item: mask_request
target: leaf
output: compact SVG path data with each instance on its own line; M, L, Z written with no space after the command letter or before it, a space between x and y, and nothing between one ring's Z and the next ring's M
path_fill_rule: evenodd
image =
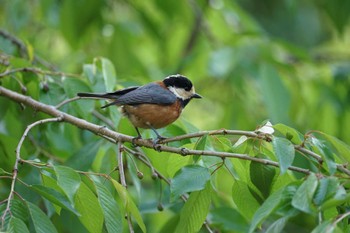
M337 138L333 136L323 133L322 134L333 146L337 151L339 153L339 157L345 160L345 161L350 162L350 146L346 144Z
M330 174L332 175L336 172L337 168L337 165L333 154L329 147L328 145L328 147L320 140L314 137L310 137L312 138L310 139L312 148L320 154L321 154L323 159L325 160Z
M338 186L337 190L334 196L331 198L327 200L322 204L320 209L323 210L341 205L342 204L350 199L350 193L347 193L343 186Z
M283 197L284 192L284 188L282 188L269 196L266 200L256 212L254 215L253 219L252 219L249 231L251 233L258 227L258 225L272 213L277 209L281 202Z
M283 135L294 144L299 145L303 142L303 135L295 129L283 124L280 123L278 124L273 125L273 128L279 132Z
M289 219L289 216L285 217L283 217L279 219L272 223L266 231L266 233L277 233L284 232L282 231L284 227Z
M167 167L167 173L171 178L183 167L190 163L191 157L189 156L174 156L170 155L168 160Z
M68 160L66 160L65 164L74 169L79 170L88 170L91 166L100 147L101 147L102 141L93 141L82 146L77 152L70 156Z
M334 177L325 177L321 179L320 178L319 185L315 193L314 202L317 206L319 206L325 201L329 198L333 196L337 191L340 185L338 179Z
M62 194L54 189L45 186L39 185L31 185L30 188L31 189L39 194L51 202L63 208L72 212L77 215L79 215L79 214L76 209L72 206L67 197Z
M188 233L192 233L198 232L203 224L208 213L211 201L211 187L209 182L204 189L200 191L198 191L191 193L189 198L182 209L180 215L180 220L176 228L175 233L182 233L184 232Z
M326 220L320 224L314 229L313 230L311 233L331 233L335 230L334 229L335 226L331 220Z
M255 187L262 193L264 198L268 198L272 184L272 182L276 174L275 169L269 166L255 162L251 162L250 165L250 178Z
M112 195L105 186L98 182L95 182L95 184L98 196L98 200L102 208L105 220L105 223L108 233L116 233L123 232L123 217L121 213L120 209L117 203Z
M113 179L111 179L112 182L120 197L124 202L126 211L132 215L135 219L137 223L143 232L146 232L146 227L144 223L140 213L138 209L133 201L130 196L127 190L119 183Z
M211 224L220 226L220 229L227 231L241 232L244 233L248 231L249 227L249 225L246 219L236 210L232 208L226 207L219 207L212 211L211 212Z
M252 218L255 212L259 207L259 203L257 201L253 196L250 191L248 185L242 181L236 180L233 185L232 190L232 197L234 202L237 207L239 212L244 216L246 220L250 221Z
M7 233L29 233L29 231L25 223L20 219L15 217L11 217L9 223Z
M114 66L111 61L106 58L99 58L100 62L101 60L103 78L104 78L105 87L107 92L110 92L114 90L116 83L116 74Z
M289 166L293 163L295 155L295 150L293 144L288 140L284 138L277 137L273 137L272 142L273 148L276 155L279 161L279 165L281 170L281 174L283 174L288 170Z
M29 202L26 202L34 227L36 233L48 233L48 232L52 233L56 233L57 231L56 229L50 220L47 216L40 208L33 204Z
M184 167L178 172L177 172L172 180L170 185L171 197L171 201L175 201L178 198L183 194L188 192L197 191L204 189L207 182L210 178L210 174L209 169L196 165L189 165Z
M307 179L301 184L292 200L292 206L304 212L309 213L313 213L312 202L313 196L316 190L318 185L318 181L315 174L311 173Z
M242 153L242 154L246 152L247 145L248 139L248 137L244 135L240 137L235 143L232 147L232 152L235 153Z
M76 171L71 168L64 166L54 166L54 169L56 173L57 177L57 183L62 189L65 193L69 199L71 203L74 203L74 197L80 185L81 181L80 176Z
M100 206L96 196L95 195L87 186L86 184L82 182L75 196L75 206L81 215L79 219L81 222L89 232L101 232L103 227L103 213Z
M198 139L197 143L196 141L195 148L193 149L198 150L204 150L207 142L208 134L206 134L204 135Z
M263 99L267 109L269 116L273 122L289 122L289 118L288 114L290 106L290 97L289 93L284 84L279 74L275 68L270 64L266 63L262 63L260 67L260 72L259 70L260 78L260 82L261 90L263 94Z
M28 217L29 219L29 214L27 206L23 202L16 199L13 199L11 202L10 211L11 209L12 216L19 219L23 221L27 221Z

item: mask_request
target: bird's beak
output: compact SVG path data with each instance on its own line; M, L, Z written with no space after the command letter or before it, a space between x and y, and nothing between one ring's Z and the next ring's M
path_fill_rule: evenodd
M192 95L192 98L202 98L202 96L196 93Z

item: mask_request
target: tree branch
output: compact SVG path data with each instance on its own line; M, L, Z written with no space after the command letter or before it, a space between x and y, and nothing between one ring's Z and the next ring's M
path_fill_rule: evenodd
M106 127L97 125L58 110L55 107L41 103L31 98L5 88L0 86L0 95L4 96L16 102L24 104L33 108L37 111L43 112L53 117L62 117L62 121L64 121L80 128L88 130L98 135L107 139L112 142L128 142L133 143L139 146L150 148L154 148L152 140L142 139L132 140L135 138L109 129ZM271 160L252 157L246 154L240 154L236 153L224 152L193 150L182 148L177 148L159 144L156 148L160 151L164 151L182 155L212 156L224 158L234 158L252 161L272 166L279 167L279 163ZM200 137L200 135L211 134L219 133L224 135L227 134L244 135L261 139L265 137L264 135L260 135L250 131L222 130L217 131L207 131L175 137L171 139L165 139L162 143L174 141L186 138ZM291 166L290 165L289 170L309 174L309 170L297 167ZM342 165L338 164L337 166L338 170L347 174L350 176L350 171ZM322 157L304 148L302 152L311 155L317 155L317 159ZM297 145L295 149L299 150L300 149Z
M62 118L60 116L53 118L49 118L37 121L29 125L28 125L21 138L16 149L16 158L13 170L11 186L9 195L7 199L7 204L2 216L1 217L2 226L1 229L3 229L5 222L6 215L10 212L11 200L13 199L14 191L18 173L18 164L20 163L21 159L20 153L22 145L30 130L34 127L40 124L43 124L49 122L56 122L61 120Z

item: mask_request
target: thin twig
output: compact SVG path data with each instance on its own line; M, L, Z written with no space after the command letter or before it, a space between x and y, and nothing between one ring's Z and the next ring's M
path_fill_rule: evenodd
M120 180L123 187L124 185L125 189L127 186L125 178L124 168L123 163L123 151L124 149L121 141L118 141L117 143L118 147L117 154L118 168L120 176Z
M21 160L22 162L21 158L20 153L22 145L30 130L34 127L38 125L50 122L54 122L61 121L62 117L59 116L54 118L49 118L42 120L37 121L29 125L28 125L21 138L18 144L15 153L16 151L16 158L15 163L13 168L13 172L11 186L9 195L7 199L7 204L2 216L1 215L2 229L3 229L5 223L5 219L8 213L10 213L11 200L12 200L14 193L15 186L18 174L18 165Z
M77 96L69 99L67 99L65 100L55 106L56 109L58 109L62 107L64 105L77 100L81 98L82 97Z
M134 233L133 224L132 226L131 217L128 213L126 216L126 217L129 229L129 231L130 233Z
M0 78L2 78L11 74L19 72L28 72L45 75L58 76L74 77L78 78L81 77L80 75L76 74L68 73L53 71L43 70L39 68L29 67L24 67L20 68L17 68L4 71L6 72L0 73Z

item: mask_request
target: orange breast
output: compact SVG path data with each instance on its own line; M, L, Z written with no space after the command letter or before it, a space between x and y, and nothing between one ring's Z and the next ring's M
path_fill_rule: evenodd
M126 105L122 106L122 111L125 116L128 117L131 122L135 127L146 128L152 128L152 127L156 129L164 127L170 124L176 120L180 116L182 109L181 105L179 101L178 101L172 105L165 105L147 104L143 104L131 106L132 105Z

